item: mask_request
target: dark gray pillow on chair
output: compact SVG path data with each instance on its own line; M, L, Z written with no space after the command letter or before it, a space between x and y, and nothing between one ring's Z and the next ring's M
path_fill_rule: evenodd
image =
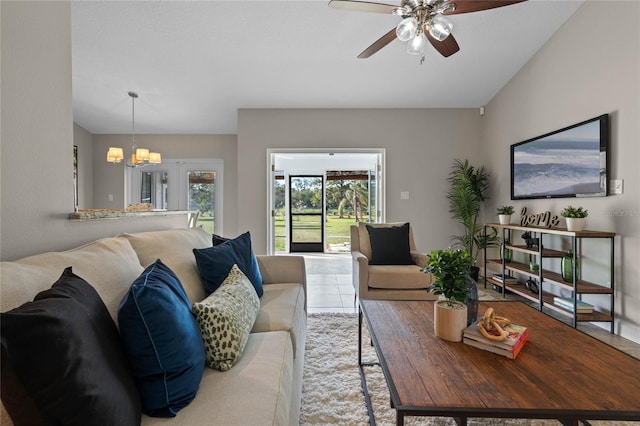
M409 265L413 264L412 258L410 253L409 234L409 223L403 224L405 225L388 227L375 227L366 225L369 235L371 246L372 255L369 261L369 265Z

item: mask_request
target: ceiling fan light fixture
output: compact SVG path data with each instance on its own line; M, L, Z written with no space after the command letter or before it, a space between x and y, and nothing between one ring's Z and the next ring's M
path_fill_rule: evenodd
M430 21L427 26L428 26L428 30L431 36L435 38L436 40L441 41L445 40L451 33L453 26L451 22L440 16L434 16Z
M396 34L398 39L403 42L408 41L416 36L417 31L418 27L418 21L413 17L409 17L402 20L398 25L396 29Z
M413 55L423 55L425 47L427 43L427 40L425 36L422 32L420 32L408 42L407 47L407 53Z

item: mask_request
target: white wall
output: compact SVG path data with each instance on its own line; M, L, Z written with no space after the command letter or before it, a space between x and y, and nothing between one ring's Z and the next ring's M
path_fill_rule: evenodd
M478 109L311 109L307 110L243 109L238 114L238 193L247 195L238 198L238 222L242 228L237 231L251 230L254 251L264 253L267 249L266 232L268 223L266 194L267 170L266 148L386 148L387 190L387 221L409 221L413 224L417 248L424 251L449 246L451 236L462 232L449 217L447 200L443 197L447 190L446 177L455 158L469 158L474 165L481 154L481 122ZM410 200L400 200L400 191L410 191Z
M498 94L486 107L486 114L483 118L483 145L486 149L485 164L495 173L492 182L494 197L485 209L486 216L492 216L498 204L508 204L510 195L509 145L606 113L611 114L610 179L624 179L624 194L598 198L513 201L517 213L523 205L531 211L540 212L548 210L557 214L568 204L585 206L589 211L587 229L613 231L619 234L616 240L616 289L617 331L623 336L640 341L640 240L640 105L640 3L623 1L590 1L581 6L574 15ZM583 270L606 284L606 266L608 253L604 245L595 243L592 251L587 250Z
M2 95L2 209L1 213L2 259L8 253L21 254L29 251L29 244L38 244L40 252L57 244L55 238L41 239L44 232L50 237L65 231L63 223L56 219L73 210L72 158L73 136L71 101L71 61L70 8L68 2L2 2L2 68L1 73Z

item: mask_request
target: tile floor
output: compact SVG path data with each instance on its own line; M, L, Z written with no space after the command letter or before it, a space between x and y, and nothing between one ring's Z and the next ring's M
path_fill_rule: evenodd
M352 284L351 261L351 253L322 254L304 253L307 275L308 313L330 312L343 313L357 313L357 306L355 302L355 292ZM579 323L579 329L635 357L640 359L640 345L627 339L611 334L607 331L588 323ZM479 285L479 298L482 300L501 299L502 295L491 290L486 290Z

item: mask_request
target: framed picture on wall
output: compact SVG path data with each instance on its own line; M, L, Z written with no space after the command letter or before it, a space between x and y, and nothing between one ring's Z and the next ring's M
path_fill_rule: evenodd
M78 148L75 144L73 147L73 175L74 197L74 211L78 210L79 203L78 186Z

